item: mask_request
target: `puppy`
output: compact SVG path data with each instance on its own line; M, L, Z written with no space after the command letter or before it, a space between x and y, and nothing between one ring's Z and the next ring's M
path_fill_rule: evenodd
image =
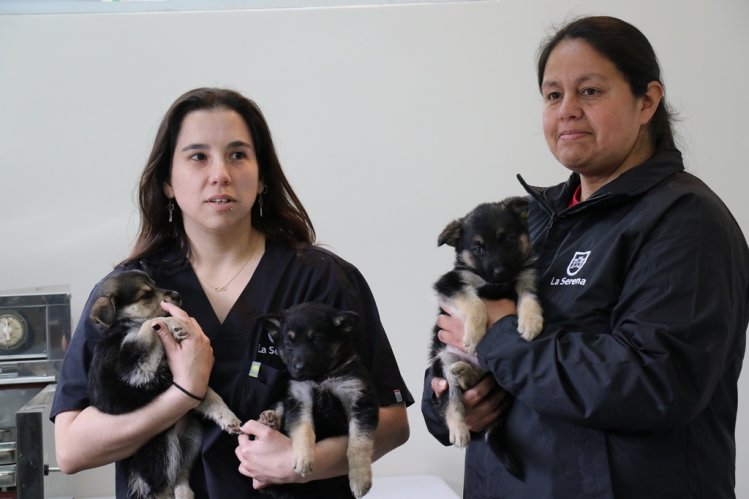
M178 292L157 288L146 272L131 270L114 274L103 281L94 300L90 317L101 334L94 347L89 377L91 404L104 413L115 414L129 413L147 404L172 385L172 375L167 364L162 343L153 328L155 317L167 324L176 341L186 339L188 332L181 322L167 315L160 307L161 300L180 305L180 298ZM168 498L186 499L194 497L189 485L189 473L200 449L202 434L201 424L192 414L188 414L174 426L156 436L123 462L131 495L138 498ZM215 422L226 432L239 434L240 421L213 390L209 389L196 411Z
M372 481L371 467L375 433L378 423L379 404L368 373L355 351L355 329L357 325L357 316L354 312L342 311L320 303L303 303L292 307L282 313L263 316L257 320L267 329L291 377L286 397L272 410L264 411L258 420L271 427L281 430L291 438L294 458L293 470L303 476L313 470L315 441L328 437L349 434L347 454L349 466L348 487L355 497L360 498L369 491ZM322 490L314 488L330 486L330 481L319 481L299 486L283 485L271 487L267 490L277 497L338 497L349 491Z
M448 381L448 400L445 417L450 433L450 442L459 447L466 447L470 440L470 432L465 422L465 409L462 402L462 391L474 386L487 372L479 365L473 353L486 332L486 310L482 298L493 299L507 298L517 300L519 334L526 340L531 341L541 332L543 325L542 309L536 295L536 282L535 261L527 229L528 200L518 197L512 197L500 202L481 204L464 217L448 224L438 238L438 246L446 244L455 248L456 256L454 268L442 276L434 285L440 309L451 315L462 317L465 323L464 348L466 353L444 345L436 336L440 329L435 325L430 355L432 375ZM514 456L507 450L502 418L484 433L489 446L512 474L520 479L522 472Z

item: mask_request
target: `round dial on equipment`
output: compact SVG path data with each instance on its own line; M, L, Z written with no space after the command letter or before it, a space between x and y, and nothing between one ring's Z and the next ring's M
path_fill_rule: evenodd
M0 350L11 350L22 344L26 338L28 331L26 322L22 316L14 313L0 312Z

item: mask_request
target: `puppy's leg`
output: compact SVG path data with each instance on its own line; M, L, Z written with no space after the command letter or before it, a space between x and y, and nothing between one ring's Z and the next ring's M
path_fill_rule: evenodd
M160 319L167 324L175 340L179 342L187 338L188 334L188 330L184 323L177 319L173 317L164 317Z
M457 378L451 367L456 360L455 356L445 350L440 355L442 362L445 367L445 378L448 384L448 401L445 414L445 421L449 431L449 435L450 443L462 448L467 446L470 441L470 431L465 421L465 410L462 399L463 393L460 387L460 382Z
M313 470L315 445L316 438L312 413L313 409L313 388L309 383L300 381L291 381L289 387L289 395L287 407L286 427L292 443L293 457L293 468L296 473L304 476Z
M280 413L274 410L265 410L260 414L258 418L258 422L275 430L278 431L281 429L282 417Z
M129 496L140 499L155 499L164 494L171 494L181 466L181 448L179 442L178 430L174 426L157 435L147 442L123 463L128 477Z
M158 367L164 356L163 346L157 334L153 329L153 321L148 320L143 323L139 329L129 331L122 341L116 362L122 378L129 386L141 386L149 384L153 381L158 371Z
M262 412L258 418L258 422L280 432L283 425L283 418L285 410L284 401L280 401L275 405L274 409L269 409Z
M180 433L179 443L182 451L181 456L180 467L175 482L173 494L174 499L194 499L194 494L189 484L189 477L193 466L199 454L202 440L202 430L199 421L189 413L177 423L178 432Z
M543 315L541 306L536 296L530 293L526 293L518 298L518 330L524 340L531 341L539 335L543 328Z
M232 412L220 396L213 390L209 388L205 396L203 401L195 410L207 418L213 421L224 431L231 434L240 434L241 420Z
M355 497L359 498L363 496L370 490L372 483L372 459L374 448L374 429L366 430L360 426L358 421L354 418L352 418L349 425L349 438L347 451L347 455L349 466L349 480L350 488Z
M151 382L158 371L158 366L162 360L164 355L163 345L153 328L154 322L159 321L166 323L175 338L180 342L187 334L187 330L181 322L171 317L161 317L163 318L145 320L137 331L129 332L123 340L118 361L123 365L131 366L126 378L127 383L133 386L145 385Z
M536 295L536 286L535 288L536 274L532 269L521 272L518 278L516 286L516 292L518 296L517 310L518 320L518 331L525 340L531 341L539 335L543 328L543 312L539 301Z
M454 377L459 386L462 390L466 390L476 385L483 375L483 369L478 369L466 361L458 361L450 365L449 369Z
M359 499L370 490L372 483L372 460L374 448L374 435L378 425L379 417L379 405L373 388L365 381L356 377L340 378L328 387L343 405L348 421L348 439L347 456L349 468L349 483L351 492Z
M442 296L440 302L440 307L451 315L456 315L463 318L464 322L464 330L463 345L466 352L470 354L474 353L477 345L486 334L487 324L486 309L484 303L478 296L472 287L448 299Z

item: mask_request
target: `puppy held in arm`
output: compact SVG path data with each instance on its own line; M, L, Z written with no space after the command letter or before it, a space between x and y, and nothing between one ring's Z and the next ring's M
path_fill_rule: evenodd
M282 313L263 316L258 319L268 331L291 377L286 397L276 407L261 414L259 421L267 425L281 430L291 438L294 458L292 465L295 472L305 475L314 468L314 450L316 441L333 436L348 435L347 455L349 467L348 479L351 493L358 498L366 494L372 485L372 458L374 446L374 436L378 422L379 406L374 387L368 373L354 349L358 326L357 314L318 303L303 303L292 307ZM332 497L341 497L341 492L319 489L326 481L297 485L280 485L265 489L276 497Z
M430 356L432 376L446 379L448 384L448 401L444 417L450 433L450 442L459 447L466 447L472 438L465 420L465 410L462 399L463 391L473 386L487 374L472 354L487 331L486 310L482 299L511 299L517 302L518 330L522 338L530 342L539 335L543 327L542 309L536 295L536 280L535 259L527 230L528 203L526 198L512 197L499 202L481 204L463 217L448 224L439 236L438 245L446 244L455 248L454 268L442 276L434 285L440 309L448 314L460 316L464 322L464 352L441 343L437 336L439 328L434 326ZM504 418L500 418L484 435L489 446L512 475L522 479L522 468L508 447L503 428Z
M149 403L173 384L162 343L154 327L155 318L167 325L175 340L182 341L188 336L187 328L178 320L167 315L159 306L162 301L180 304L179 293L159 288L144 271L131 270L112 274L98 286L90 317L100 334L94 346L89 382L92 405L104 413L115 414L129 413ZM223 431L238 435L241 422L210 387L198 407L186 415L172 427L157 435L122 463L126 474L131 495L141 499L168 497L179 499L191 499L193 494L189 486L189 473L199 453L203 428L192 412L214 421ZM197 395L186 392L188 396L201 400Z

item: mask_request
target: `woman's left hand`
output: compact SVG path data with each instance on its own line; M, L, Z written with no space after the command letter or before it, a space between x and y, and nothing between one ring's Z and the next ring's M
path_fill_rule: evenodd
M214 363L213 350L209 339L195 319L187 314L183 309L172 303L162 302L161 307L186 327L189 333L185 339L177 341L173 338L166 323L160 318L154 319L154 323L159 325L158 333L164 347L169 367L172 373L174 381L189 392L199 397L203 397L207 390L209 379Z
M440 329L438 333L438 339L443 343L449 346L462 350L464 349L463 340L465 324L462 318L457 315L440 314L437 318L436 324Z
M436 324L441 329L438 333L438 338L442 343L456 348L460 350L464 350L463 340L465 325L463 319L456 314L450 315L443 313L438 316ZM487 316L487 328L502 318L508 315L513 315L517 313L516 305L514 301L507 299L502 299L498 300L483 300L486 308Z
M303 481L303 477L293 472L292 464L293 460L293 453L290 439L283 434L254 420L250 420L241 427L242 433L238 438L238 444L235 453L240 462L239 471L242 475L253 478L253 489L261 489L271 484L297 482Z
M465 391L463 395L463 401L465 408L465 421L467 425L472 432L483 432L508 410L513 400L509 394L499 386L493 376L489 375L480 381L473 387Z

